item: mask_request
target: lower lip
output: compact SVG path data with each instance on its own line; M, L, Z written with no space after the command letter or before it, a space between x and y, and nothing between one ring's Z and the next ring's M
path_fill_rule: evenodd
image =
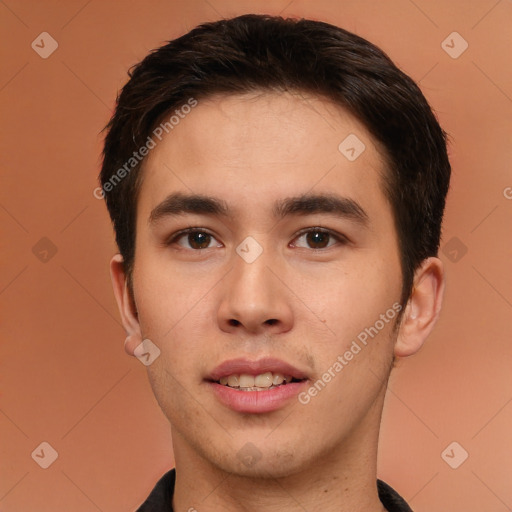
M237 412L246 413L264 413L274 411L281 408L294 397L298 395L302 389L307 386L307 380L298 382L294 382L279 386L275 388L263 391L242 391L214 382L209 382L213 391L222 404Z

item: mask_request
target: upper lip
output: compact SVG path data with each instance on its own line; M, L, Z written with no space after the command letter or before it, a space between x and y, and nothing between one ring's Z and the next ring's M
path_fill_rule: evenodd
M267 372L278 373L290 376L298 380L302 380L307 378L307 374L290 364L275 358L264 358L253 361L243 358L239 358L225 361L216 367L207 378L213 381L219 381L221 378L236 374L246 374L256 376Z

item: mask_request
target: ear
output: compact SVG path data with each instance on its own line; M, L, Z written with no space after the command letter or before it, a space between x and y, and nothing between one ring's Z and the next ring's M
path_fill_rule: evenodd
M438 257L431 257L424 260L419 268L415 272L413 289L402 318L394 350L395 356L404 357L414 354L420 349L436 323L442 306L445 284L443 263Z
M142 336L135 303L129 289L123 258L120 254L116 254L111 260L110 265L110 272L114 293L120 313L123 326L127 333L127 337L125 341L125 349L128 354L135 356L134 351L136 347L142 343Z

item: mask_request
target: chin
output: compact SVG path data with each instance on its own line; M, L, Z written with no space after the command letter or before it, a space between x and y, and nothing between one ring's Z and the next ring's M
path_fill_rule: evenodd
M222 458L216 461L210 460L213 464L223 471L241 477L245 477L253 479L268 479L288 477L300 472L305 469L306 461L287 450L258 450L252 443L248 442L241 449L235 451L234 456L228 457L224 454Z

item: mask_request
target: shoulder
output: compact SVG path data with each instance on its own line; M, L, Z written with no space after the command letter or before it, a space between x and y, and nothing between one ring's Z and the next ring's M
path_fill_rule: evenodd
M412 510L402 497L390 486L381 480L377 480L377 483L379 498L384 506L388 512L413 512Z
M172 469L163 475L157 483L144 503L138 508L136 512L168 512L172 511L172 501L174 492L175 480L175 469Z

